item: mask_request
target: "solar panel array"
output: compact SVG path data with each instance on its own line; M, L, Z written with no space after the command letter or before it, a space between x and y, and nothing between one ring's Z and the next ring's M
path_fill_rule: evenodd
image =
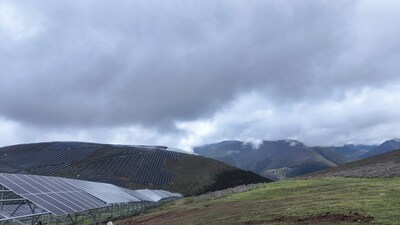
M110 184L104 183L93 182L77 180L69 179L65 179L66 181L92 195L99 199L100 199L108 204L119 203L135 202L139 202L140 200L129 194L118 187Z
M0 149L0 172L21 173L25 173L50 176L60 176L74 178L78 178L83 180L108 183L120 186L129 187L131 183L141 183L141 184L162 186L170 184L173 179L173 174L165 169L165 164L167 160L176 160L180 157L178 152L169 151L162 147L152 146L148 147L144 146L116 146L74 142L45 143L32 145L32 148L23 149L12 146ZM92 155L97 155L99 148L104 153L104 149L111 151L115 151L118 153L91 161Z
M139 190L140 195L135 196L133 190L125 189L109 184L54 177L20 174L0 174L0 184L24 198L32 202L51 213L57 215L62 215L75 213L98 208L102 208L112 204L133 202L146 201L151 201L156 202L164 199L177 198L182 197L180 194L157 190L147 190L143 192Z
M171 172L165 170L164 166L167 159L173 160L177 160L179 156L179 153L166 150L154 149L144 149L137 147L131 149L116 157L110 157L106 159L98 161L93 164L89 164L74 172L80 175L80 179L102 182L106 182L121 186L127 186L123 180L114 178L121 177L127 178L130 182L146 184L158 185L160 186L169 184L172 180L173 176ZM115 180L105 180L105 177L109 177ZM101 174L101 177L93 176Z
M52 175L56 173L62 173L68 171L72 162L81 160L98 149L101 145L86 143L76 143L72 142L64 143L60 142L60 143L38 145L39 148L33 150L14 153L12 149L4 149L3 152L2 161L5 161L9 164L16 164L22 169L27 170L34 169L36 173L43 175Z

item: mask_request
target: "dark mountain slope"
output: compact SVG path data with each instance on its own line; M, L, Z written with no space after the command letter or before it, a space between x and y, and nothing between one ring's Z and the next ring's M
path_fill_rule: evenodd
M332 150L345 156L349 161L353 161L361 159L367 152L376 147L378 146L374 145L360 145L348 144L350 145L336 146L330 147Z
M280 141L264 141L256 148L250 144L238 141L226 141L194 148L195 152L201 155L212 158L243 169L252 171L262 175L270 179L276 180L288 178L328 168L348 161L340 154L335 152L328 148L310 148L299 142L294 140L282 140Z
M400 139L394 139L386 141L385 142L378 146L372 149L362 156L364 158L373 156L388 152L396 149L400 149Z
M400 176L400 150L395 150L386 153L371 157L349 163L332 168L320 171L306 176L309 177L330 177L334 176L353 177L364 177L368 178L375 177L396 177Z
M338 165L343 164L349 162L349 161L346 156L340 153L335 152L332 148L328 147L312 147L312 150L319 154L330 161Z
M25 144L0 148L0 172L25 173L41 175L58 176L110 183L120 186L131 188L161 188L187 195L201 194L205 191L231 187L243 184L265 182L269 181L256 174L244 171L209 158L166 150L168 147L156 146L128 146L73 142L52 142L48 143ZM221 177L225 177L222 184Z

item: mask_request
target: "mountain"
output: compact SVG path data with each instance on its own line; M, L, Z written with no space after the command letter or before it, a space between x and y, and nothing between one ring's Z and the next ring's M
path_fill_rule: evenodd
M378 177L400 177L400 150L395 150L389 152L367 158L331 168L311 174L304 176L307 177L333 177L337 176L346 177L367 178Z
M378 146L372 149L366 153L362 156L364 158L373 156L391 151L396 149L400 149L400 139L393 139L391 140L385 141L385 142Z
M343 155L350 161L354 161L360 159L373 148L377 147L377 145L360 145L348 144L350 145L336 146L330 147L332 150Z
M340 154L328 148L311 148L306 146L300 142L294 140L264 141L259 145L255 146L249 143L234 140L232 141L225 141L218 143L210 144L194 148L195 153L221 161L233 166L236 166L242 169L252 171L273 180L278 180L301 175L335 166L347 162L346 158Z
M232 187L243 184L266 182L270 181L250 171L245 171L205 157L168 150L165 146L131 146L73 142L48 142L42 143L15 145L0 148L0 172L33 174L40 175L57 176L109 183L128 188L141 188L164 189L186 195L195 195L210 191Z

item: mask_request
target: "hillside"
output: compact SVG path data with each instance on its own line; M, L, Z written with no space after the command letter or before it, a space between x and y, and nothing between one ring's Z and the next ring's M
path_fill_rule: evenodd
M328 147L330 148L334 151L343 155L350 161L354 161L360 159L373 148L378 147L375 145L361 145L347 144L349 145L337 146Z
M353 177L367 178L380 177L400 177L400 150L395 150L386 153L371 157L349 163L333 168L331 168L308 175L306 177L330 177L334 176Z
M263 141L259 146L255 147L251 144L238 141L226 141L194 148L195 152L201 155L212 158L243 169L252 171L273 180L279 180L297 176L339 165L347 162L346 158L342 155L328 148L311 148L306 146L300 142L293 140L282 140L280 141Z
M358 224L400 224L400 212L397 205L400 200L400 178L363 179L359 178L326 178L322 179L296 180L281 181L250 188L251 190L240 193L228 194L221 197L210 195L182 199L140 215L124 220L115 222L116 225L140 224L144 225L156 224L160 225L165 224L208 224L212 225L229 224Z
M16 145L0 148L0 172L23 173L74 178L85 180L110 183L127 188L149 188L164 189L187 195L194 195L209 191L228 188L243 184L268 182L268 180L256 174L233 167L209 158L177 152L167 150L167 147L157 146L129 146L73 142L50 142L43 143Z
M380 145L373 148L362 156L364 158L373 156L388 152L393 150L400 149L400 139L392 139L387 141L386 141Z

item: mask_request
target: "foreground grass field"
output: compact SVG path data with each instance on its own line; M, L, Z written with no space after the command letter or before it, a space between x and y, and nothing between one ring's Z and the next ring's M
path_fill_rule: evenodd
M219 198L207 197L195 197L182 199L126 220L117 222L118 225L125 224L300 224L400 224L400 178L365 179L361 178L324 178L320 179L300 180L290 180L266 184L261 187L246 192L228 195Z

